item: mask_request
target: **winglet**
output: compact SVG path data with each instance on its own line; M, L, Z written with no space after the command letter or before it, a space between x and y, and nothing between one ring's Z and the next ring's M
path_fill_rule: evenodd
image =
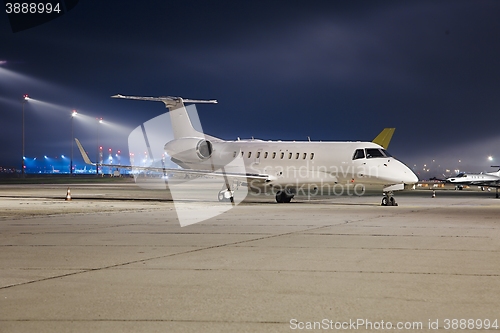
M92 163L84 149L80 142L76 137L75 139L76 143L84 160L86 164L97 165L94 163Z
M372 142L377 144L381 146L385 149L387 150L395 130L395 128L385 128Z

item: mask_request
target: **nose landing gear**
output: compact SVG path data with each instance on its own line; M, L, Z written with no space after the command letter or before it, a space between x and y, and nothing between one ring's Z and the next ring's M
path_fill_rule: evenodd
M382 199L381 205L384 206L398 206L398 205L393 195L393 192L391 191L387 192L383 192L384 197Z

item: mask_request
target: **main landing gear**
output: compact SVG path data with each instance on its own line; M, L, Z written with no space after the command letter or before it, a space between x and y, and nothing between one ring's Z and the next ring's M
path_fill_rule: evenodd
M387 192L383 192L384 197L382 199L381 205L384 206L398 206L398 205L393 195L393 192L391 191Z
M224 189L220 191L219 190L218 197L219 202L234 202L234 191L230 191L226 189Z
M294 197L294 193L290 191L284 190L286 191L278 191L276 194L276 201L279 203L290 203L292 198Z

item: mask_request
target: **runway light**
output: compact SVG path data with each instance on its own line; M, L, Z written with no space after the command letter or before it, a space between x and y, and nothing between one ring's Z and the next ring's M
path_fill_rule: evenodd
M491 161L493 160L493 158L490 154L490 156L488 156L488 160Z

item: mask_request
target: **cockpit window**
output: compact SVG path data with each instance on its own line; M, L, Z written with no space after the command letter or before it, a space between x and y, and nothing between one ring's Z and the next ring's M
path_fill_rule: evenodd
M365 157L364 150L365 149L356 149L356 151L355 151L352 159L355 160L357 159L361 159Z
M382 149L383 154L387 157L394 157L386 150Z
M458 173L460 174L456 175L456 178L466 177L468 176L464 173Z
M384 153L379 149L373 148L367 148L366 151L366 157L369 158L381 158L385 157Z

